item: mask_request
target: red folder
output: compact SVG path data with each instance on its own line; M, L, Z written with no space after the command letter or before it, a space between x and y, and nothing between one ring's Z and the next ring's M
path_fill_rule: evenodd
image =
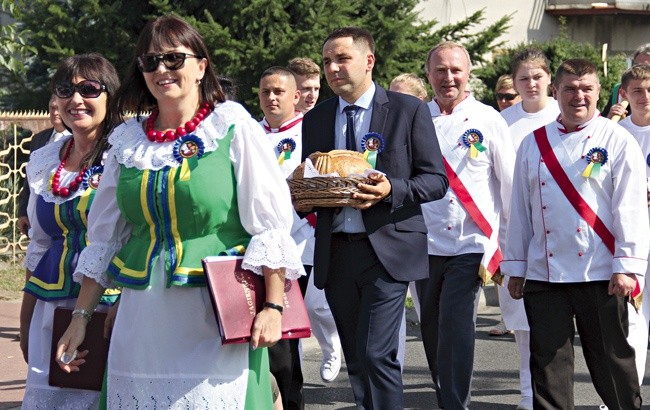
M213 256L202 259L211 298L221 336L222 344L246 343L250 341L253 322L255 316L263 307L265 300L265 286L264 277L241 267L243 257L225 256ZM282 339L308 338L311 334L310 322L299 285L296 280L286 280L283 304L282 331Z

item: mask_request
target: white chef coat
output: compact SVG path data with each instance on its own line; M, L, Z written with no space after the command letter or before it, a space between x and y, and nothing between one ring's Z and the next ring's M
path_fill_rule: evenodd
M641 287L647 264L649 236L646 190L637 188L645 185L645 166L638 144L626 130L597 113L592 119L572 133L565 133L562 124L556 121L544 127L554 152L572 184L612 233L615 239L615 254L611 253L598 235L576 211L565 196L542 160L537 144L532 134L525 138L518 151L504 260L501 265L502 272L508 275L533 280L558 283L571 282L608 281L613 273L635 273ZM593 147L605 148L608 158L601 168L599 176L587 178L581 175L588 164L586 156Z
M456 193L450 188L443 199L421 205L428 229L428 250L430 255L447 256L469 253L489 253L489 248L496 250L498 236L502 241L505 237L505 226L504 222L507 217L515 155L506 123L496 110L491 107L481 103L470 94L448 115L442 115L439 107L435 100L428 104L431 113L442 154L458 176L485 218L493 228L492 238L488 238L474 221L462 205ZM475 158L470 158L469 149L463 142L464 132L474 129L483 135L482 145L487 148Z
M523 108L523 104L516 104L500 112L502 116L508 124L512 143L516 152L524 138L538 128L555 121L558 117L560 113L559 107L557 102L554 98L549 98L546 105L542 110L532 113L526 112ZM502 286L497 287L499 304L503 320L509 330L519 330L528 331L529 327L522 299L515 300L510 295L507 288L508 278L506 277Z
M642 298L642 305L640 310L628 309L628 335L627 339L630 344L635 350L635 358L639 380L644 381L648 342L648 319L650 316L650 289L649 285L650 277L650 264L646 271L645 280L645 287ZM617 123L630 132L640 145L643 155L646 160L646 178L648 191L650 191L650 126L639 126L633 123L631 115ZM650 216L650 207L648 210Z

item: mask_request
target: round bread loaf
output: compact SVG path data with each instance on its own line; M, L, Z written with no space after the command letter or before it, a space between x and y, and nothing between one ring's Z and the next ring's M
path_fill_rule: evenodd
M368 169L372 169L372 166L365 160L360 152L344 150L333 150L327 153L317 152L312 153L309 157L317 171L322 175L336 172L341 177L347 177L353 174L362 175ZM304 172L304 162L296 168L293 174L293 178L303 178Z

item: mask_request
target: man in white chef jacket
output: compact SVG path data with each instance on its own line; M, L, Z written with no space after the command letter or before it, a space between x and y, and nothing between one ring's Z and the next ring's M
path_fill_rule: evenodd
M596 108L600 87L596 66L586 59L565 60L555 75L553 94L559 104L561 113L557 120L535 131L523 140L517 155L505 255L501 265L502 272L510 277L508 288L513 299L523 298L531 332L531 367L535 408L573 408L574 338L574 318L594 386L606 406L611 409L640 409L641 400L634 350L626 340L628 329L627 310L635 308L629 301L641 291L647 264L649 231L645 184L645 163L638 144L628 132L618 125L600 116Z
M467 50L461 44L445 41L433 47L429 52L426 63L427 77L435 93L434 99L428 104L449 181L449 188L444 199L423 204L422 209L428 232L429 277L415 283L421 306L421 327L423 344L440 407L448 409L468 409L470 404L475 340L476 312L481 284L497 272L501 256L499 242L504 239L515 154L506 122L496 110L476 100L468 89L471 65Z

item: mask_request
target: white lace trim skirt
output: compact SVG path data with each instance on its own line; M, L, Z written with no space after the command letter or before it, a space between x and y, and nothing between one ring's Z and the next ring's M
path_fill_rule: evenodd
M54 311L58 306L73 308L77 299L68 299L66 300L52 301L46 302L39 299L36 303L30 326L29 343L29 359L28 372L25 392L22 404L22 409L61 409L76 410L97 409L100 393L95 391L76 389L68 389L50 386L48 385L52 335L52 324Z
M107 397L109 409L163 408L177 409L244 409L247 388L249 344L221 345L218 329L207 288L165 287L164 278L159 259L151 278L151 285L145 290L124 289L122 294L111 342L108 364Z

